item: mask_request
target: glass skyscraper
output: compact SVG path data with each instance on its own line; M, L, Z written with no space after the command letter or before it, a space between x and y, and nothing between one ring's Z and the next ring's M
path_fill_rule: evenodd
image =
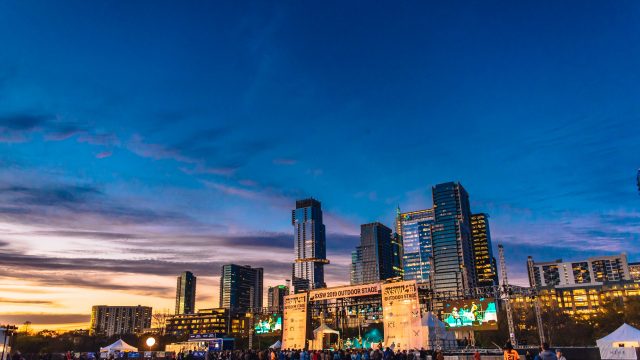
M233 311L244 311L253 307L262 307L263 301L263 268L253 268L250 266L244 266L233 264L222 265L222 272L220 282L220 307L229 309Z
M352 255L352 271L351 284L362 284L374 282L394 277L393 264L393 251L391 234L393 230L378 222L361 225L360 244Z
M480 213L471 215L471 224L473 244L473 251L476 277L477 287L498 285L497 271L493 257L488 215L484 213Z
M292 210L292 224L294 228L294 251L296 256L292 271L292 281L296 293L302 291L313 289L326 287L324 279L324 265L330 263L326 258L326 239L321 207L321 203L312 198L296 201L296 209Z
M460 183L449 182L437 185L432 188L434 218L435 222L432 228L432 246L434 270L435 275L433 281L434 290L439 292L450 291L454 292L475 287L476 280L471 233L471 214L468 194Z
M420 210L402 213L398 208L396 224L396 232L401 236L403 256L402 257L403 279L408 280L415 280L419 282L428 282L431 271L432 241L431 227L434 223L433 209Z
M196 282L197 278L190 271L186 271L177 277L176 302L175 305L175 314L193 314L195 310Z

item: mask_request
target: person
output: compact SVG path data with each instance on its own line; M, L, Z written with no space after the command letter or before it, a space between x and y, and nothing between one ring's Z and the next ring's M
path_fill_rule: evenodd
M556 353L557 360L568 360L564 356L561 350L557 348Z
M534 360L534 356L530 350L527 350L525 355L525 359L528 360Z
M511 342L507 342L504 347L503 349L504 353L504 360L520 360L519 354L514 350L512 345Z
M476 350L474 354L473 360L481 360L481 356L478 350Z
M557 356L553 352L549 350L549 344L547 343L543 343L542 346L542 350L538 355L539 360L558 360Z
M436 360L444 360L444 355L442 351L438 351L436 356Z

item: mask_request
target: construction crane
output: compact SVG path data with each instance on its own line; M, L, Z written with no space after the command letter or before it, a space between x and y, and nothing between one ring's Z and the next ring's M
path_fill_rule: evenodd
M515 337L515 331L513 318L510 300L510 291L508 283L506 265L504 257L504 252L503 245L498 244L500 268L502 281L501 292L501 299L505 302L506 308L510 340L512 345L518 345Z
M540 342L540 346L541 345L546 342L544 332L542 319L541 314L539 295L537 282L534 274L533 259L530 255L527 260L530 282L531 287L535 290L535 295L532 297L537 324Z

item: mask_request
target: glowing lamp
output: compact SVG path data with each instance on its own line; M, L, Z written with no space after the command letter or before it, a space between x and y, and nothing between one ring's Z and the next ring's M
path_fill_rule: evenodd
M155 338L151 337L150 337L146 339L146 344L150 349L156 342Z

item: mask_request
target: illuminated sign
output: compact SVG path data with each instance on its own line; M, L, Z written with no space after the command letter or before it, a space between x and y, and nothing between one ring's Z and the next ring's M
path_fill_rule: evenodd
M307 322L307 304L308 302L307 293L288 295L284 297L283 316L283 322L282 349L302 349L306 348Z
M452 301L445 304L442 315L442 320L445 324L447 328L453 329L472 330L498 330L496 302L493 298L481 298L477 299Z
M381 286L379 282L371 284L348 286L332 288L320 289L310 291L309 301L317 301L341 298L374 295L379 295L381 291Z
M417 287L415 279L414 281L407 281L391 283L382 285L382 301L384 322L384 336L386 347L393 343L397 349L404 350L417 349L423 347L423 331Z

